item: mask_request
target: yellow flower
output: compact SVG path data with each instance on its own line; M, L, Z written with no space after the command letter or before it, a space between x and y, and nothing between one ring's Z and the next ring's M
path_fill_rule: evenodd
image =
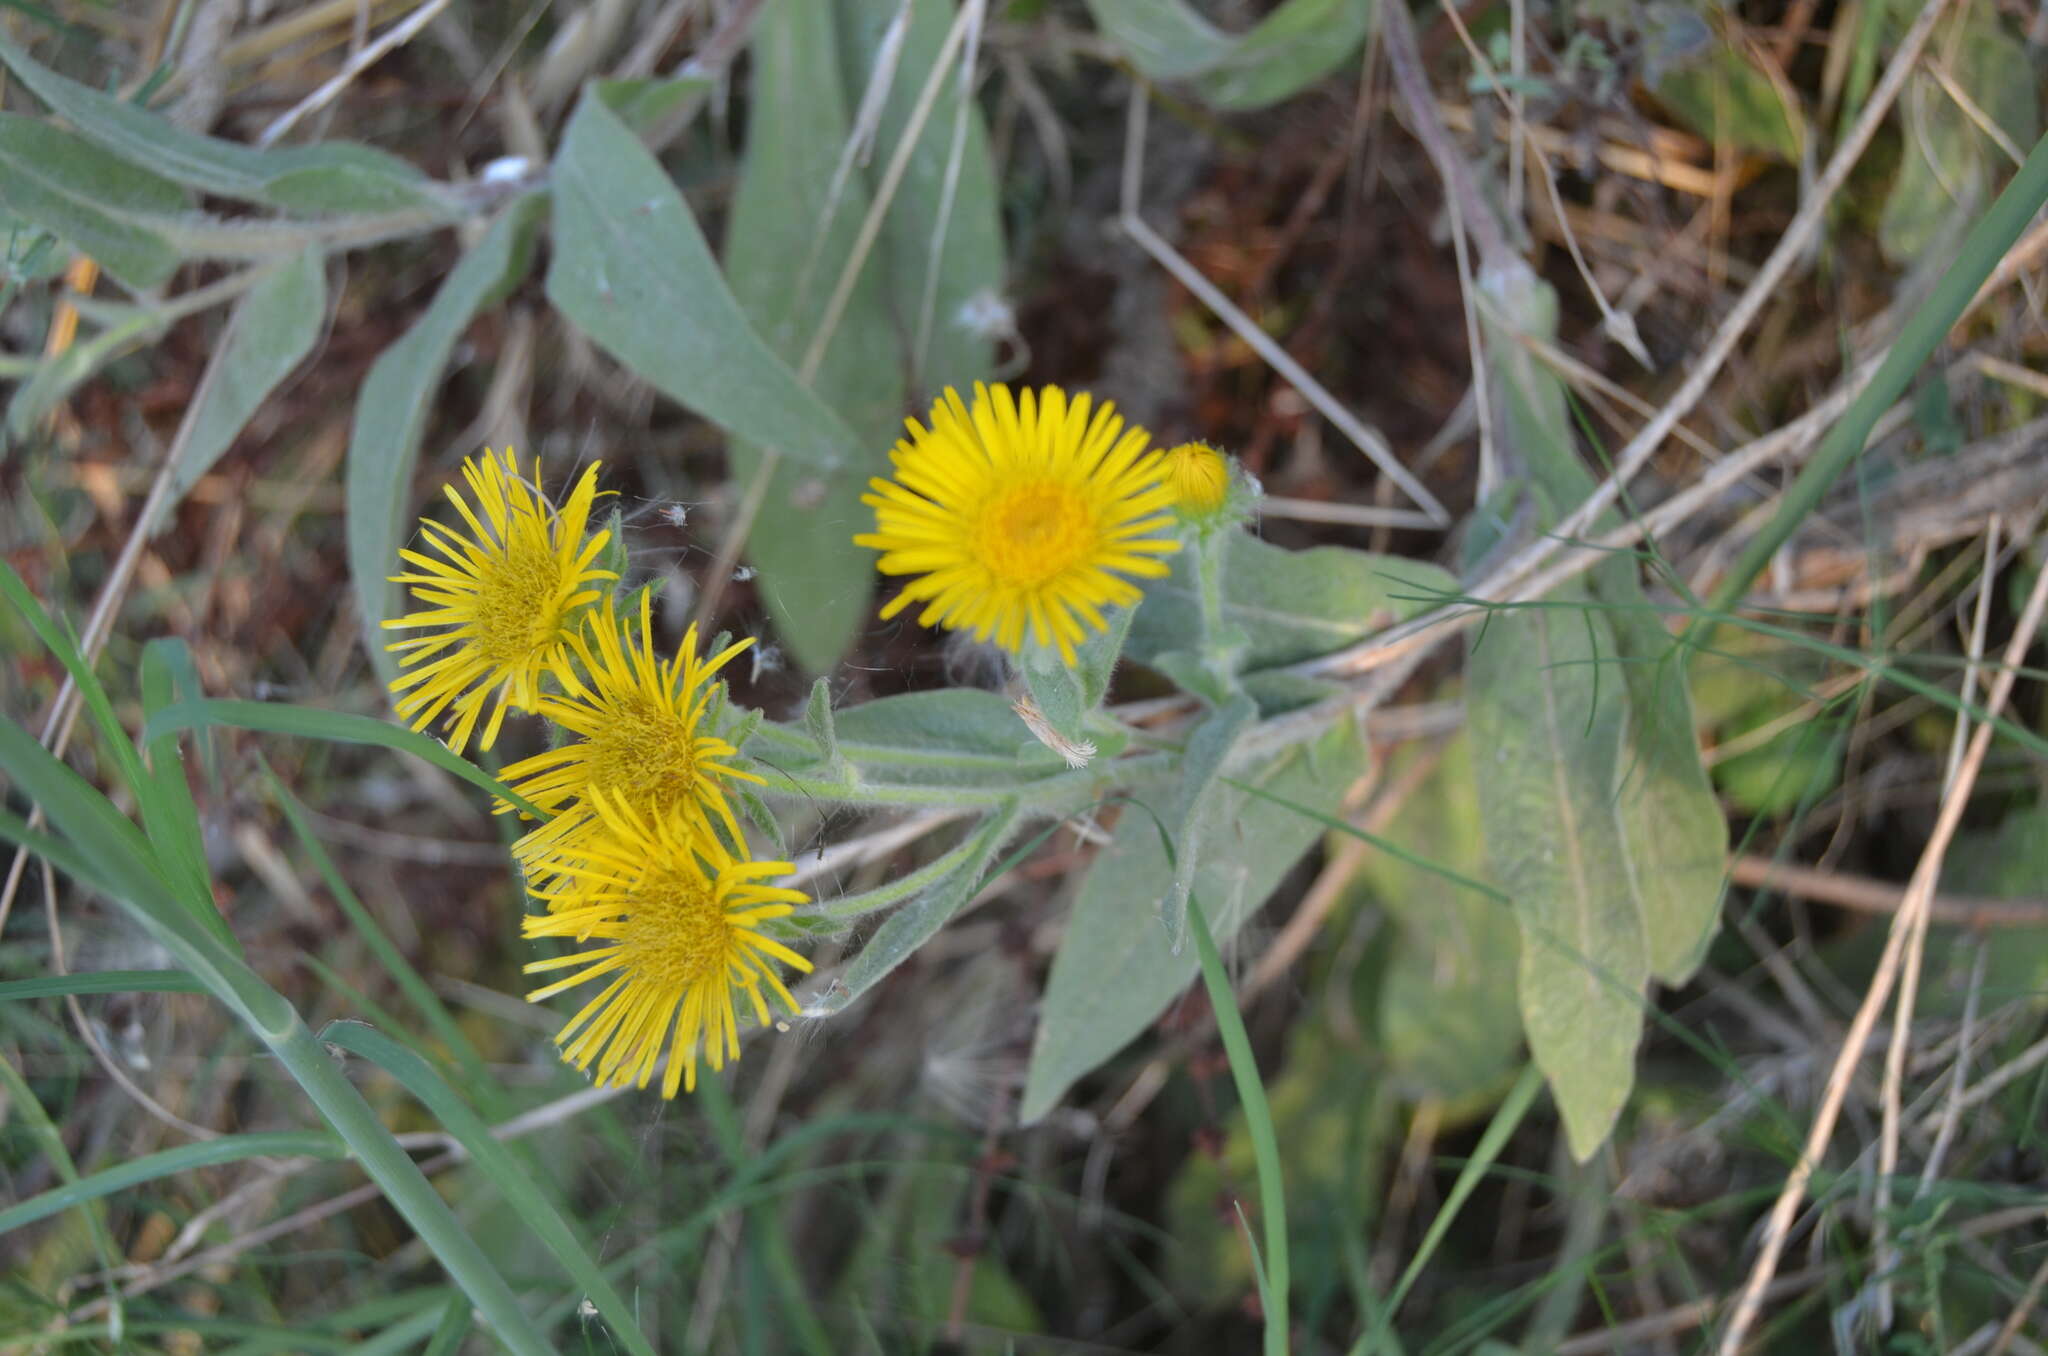
M663 662L654 652L650 593L642 592L636 633L627 636L609 596L591 625L570 640L587 680L564 668L564 693L543 698L540 713L577 738L506 768L502 777L552 818L519 840L514 852L534 876L534 863L571 845L596 823L595 795L615 796L633 811L661 821L676 820L708 834L711 816L718 816L736 844L741 836L720 782L731 780L761 781L762 777L721 762L738 752L730 742L704 731L717 672L754 641L738 641L707 661L698 655L696 626L690 626L673 658Z
M589 466L560 512L520 475L515 455L509 449L465 461L462 469L483 521L453 485L445 494L473 533L469 538L431 519L421 519L423 540L446 560L405 549L399 554L415 571L391 577L407 586L422 610L382 624L392 629L428 629L433 632L390 644L408 671L392 683L398 715L422 730L451 705L454 727L448 745L461 753L493 693L497 699L479 745L489 750L509 709L536 709L542 673L566 671L567 647L581 614L601 596L597 585L616 576L593 564L610 534L585 534L596 489L597 465Z
M1166 476L1177 507L1190 516L1204 516L1212 513L1223 505L1227 497L1231 478L1229 465L1223 454L1203 443L1191 442L1174 448L1165 454Z
M808 960L760 930L760 924L789 914L808 898L799 891L763 883L794 870L788 862L738 861L712 838L672 818L644 818L600 792L592 800L603 829L573 860L556 863L560 886L549 899L550 912L525 918L525 935L597 939L599 945L526 965L528 974L576 967L573 973L528 994L533 1002L606 976L610 981L571 1018L555 1039L567 1061L584 1071L596 1060L599 1085L647 1087L662 1054L674 1043L661 1090L665 1099L695 1088L700 1045L713 1071L740 1055L737 989L762 1025L772 1020L765 990L793 1013L798 1009L774 962L802 973L812 969Z
M951 387L932 408L930 429L907 420L910 434L891 451L895 479L874 479L863 501L876 509L877 531L855 536L856 544L882 551L878 567L886 575L918 575L881 611L884 619L920 602L919 625L965 630L1017 653L1027 630L1039 645L1055 645L1070 664L1088 628L1106 629L1102 608L1136 603L1141 591L1125 577L1157 578L1169 572L1159 557L1178 549L1168 511L1174 502L1160 454L1147 450L1148 435L1084 393L1071 400L1055 385L1014 399L1008 387L976 385L971 410Z

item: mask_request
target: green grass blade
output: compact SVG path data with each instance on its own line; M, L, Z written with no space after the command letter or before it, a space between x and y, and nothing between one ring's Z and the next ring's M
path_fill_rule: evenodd
M459 1294L450 1298L439 1317L438 1324L421 1356L454 1356L472 1327L472 1312L466 1297Z
M2048 198L2048 135L2043 136L1994 202L1967 235L1948 270L1911 316L1874 374L1785 493L1769 523L1743 547L1710 600L1709 611L1731 612L1776 552L1814 510L1827 490L1860 454L1876 421L1904 392L1911 379L1960 318L1976 292Z
M301 1157L336 1158L345 1156L345 1146L331 1133L310 1131L286 1131L224 1136L146 1155L42 1193L0 1212L0 1235L72 1207L142 1183L185 1172L255 1157Z
M145 795L146 776L139 754L115 714L105 690L82 655L74 638L49 615L12 566L0 561L0 594L13 604L52 655L64 666L106 741L109 755L117 762L123 780L141 797Z
M145 730L146 742L175 729L221 726L335 742L371 745L413 755L448 772L540 819L545 813L496 778L452 752L439 739L368 716L301 706L244 700L210 699L180 702L156 713Z
M348 883L306 819L304 807L267 765L262 765L264 777L300 843L329 890L372 953L427 1024L459 1062L474 1085L485 1079L483 1058L429 984L393 942Z
M51 1162L57 1176L69 1186L82 1179L56 1125L24 1079L7 1058L0 1058L0 1090L7 1094L11 1116L23 1124ZM88 1231L106 1274L112 1275L121 1256L114 1246L101 1209L87 1210ZM124 1300L118 1283L109 1283L105 1289L109 1312L106 1334L119 1345L126 1321Z
M186 971L171 969L145 969L141 970L107 970L65 975L51 975L19 980L0 982L0 1002L28 1000L68 995L77 996L148 992L177 993L202 993L208 991L204 984Z
M1267 1356L1284 1356L1289 1348L1288 1319L1290 1267L1284 1185L1276 1133L1250 1041L1232 987L1200 903L1191 896L1188 909L1189 927L1196 945L1201 972L1240 1099L1252 1145L1263 1218L1264 1266L1259 1269L1261 1294L1265 1310L1264 1350Z
M1386 1302L1385 1312L1392 1317L1445 1237L1461 1209L1499 1155L1528 1110L1543 1082L1541 1072L1532 1064L1527 1066L1496 1112L1435 1217Z
M344 1021L328 1024L319 1038L369 1060L399 1080L467 1150L486 1181L495 1185L531 1231L554 1253L576 1284L596 1306L622 1344L637 1356L655 1356L634 1320L632 1310L612 1286L574 1228L537 1189L525 1167L453 1089L420 1056L364 1024Z

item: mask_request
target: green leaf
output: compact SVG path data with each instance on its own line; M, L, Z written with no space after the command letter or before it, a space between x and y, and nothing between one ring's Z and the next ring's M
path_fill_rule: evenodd
M179 702L157 713L146 726L145 739L150 741L172 730L223 726L333 742L367 744L413 755L445 770L536 818L546 818L542 811L494 777L449 750L444 744L428 735L367 716L295 705L241 700L211 699Z
M106 271L134 290L153 288L168 280L180 261L179 250L154 226L188 209L187 195L177 184L120 159L81 137L30 117L0 113L0 207L49 231L100 263Z
M1460 1104L1493 1094L1519 1061L1523 1027L1513 987L1504 981L1517 970L1519 945L1509 902L1471 890L1446 876L1484 877L1485 851L1469 737L1462 730L1444 745L1436 771L1407 795L1383 835L1435 869L1391 852L1369 851L1363 858L1351 892L1368 897L1384 911L1392 932L1383 966L1375 974L1361 966L1358 974L1372 982L1360 995L1368 1024L1404 1096ZM1384 785L1401 785L1406 764L1428 753L1413 745L1383 772Z
M661 78L625 79L605 79L592 82L592 89L634 134L642 137L661 125L689 99L709 92L716 82L702 75L681 75Z
M1617 553L1587 576L1592 599L1604 612L1586 621L1617 662L1611 666L1626 694L1626 718L1612 782L1626 860L1654 975L1667 984L1682 984L1694 973L1718 924L1728 845L1726 823L1700 755L1684 651L1652 607L1632 556ZM1595 485L1576 453L1563 383L1506 329L1554 342L1557 310L1555 291L1524 270L1492 280L1486 329L1502 412L1499 427L1508 450L1524 461L1537 489L1532 497L1538 531L1555 523L1553 505L1578 505L1591 495ZM1610 513L1594 523L1596 533L1619 526Z
M214 900L202 831L176 735L167 735L147 744L147 780L138 795L151 844L163 869L200 923L229 943L233 940ZM179 699L202 697L187 647L181 639L160 637L144 645L140 674L145 719Z
M829 679L821 677L815 681L804 712L805 730L818 748L825 763L836 774L842 777L849 775L845 758L838 746Z
M653 1349L636 1325L633 1309L620 1296L571 1223L563 1217L532 1180L528 1170L461 1097L421 1057L360 1022L340 1021L326 1025L319 1039L371 1061L404 1085L465 1148L484 1180L493 1185L510 1205L521 1223L553 1253L579 1289L588 1296L621 1344L638 1356L653 1356Z
M1156 81L1190 81L1205 100L1222 109L1245 111L1265 107L1289 97L1346 63L1364 38L1373 16L1373 0L1288 0L1247 33L1234 37L1218 30L1181 0L1089 0L1089 8L1099 28L1122 48L1145 76Z
M834 170L849 129L829 4L776 5L763 14L751 45L754 63L745 160L727 234L726 265L732 292L749 321L779 357L800 371L866 215L869 200L858 180L849 181L837 204L828 201ZM757 474L770 475L758 520L746 547L763 601L794 658L809 673L832 669L869 616L875 576L872 551L853 544L853 536L874 522L861 500L869 476L885 473L904 394L900 345L887 310L878 259L864 265L809 386L845 423L854 438L834 471L790 461L760 443L736 438L729 449L734 483L751 486Z
M1230 535L1222 564L1224 623L1244 630L1249 644L1241 660L1247 671L1288 665L1336 651L1386 626L1428 610L1458 592L1455 578L1439 567L1409 558L1368 554L1333 545L1288 552L1242 532ZM1192 552L1184 551L1172 556L1173 575L1150 583L1132 624L1127 650L1131 658L1150 664L1159 654L1187 649L1201 626Z
M999 191L984 121L971 92L964 98L956 72L948 70L883 223L881 242L888 298L912 391L923 403L950 386L965 391L993 374L995 353L992 321L1000 310L1006 269ZM910 5L895 72L875 127L877 154L868 160L868 182L877 184L905 130L957 12L954 3ZM839 0L840 58L847 92L863 90L879 58L885 32L901 10L900 0Z
M1089 718L1105 699L1131 625L1134 609L1111 609L1106 618L1109 624L1103 631L1093 632L1075 649L1075 660L1070 665L1055 647L1027 643L1017 663L1031 696L1053 729L1072 743L1083 741Z
M206 986L186 971L169 969L99 971L47 976L0 982L0 1001L19 1001L69 995L76 996L146 992L185 993L207 992Z
M1178 955L1186 939L1189 898L1200 868L1209 857L1208 845L1228 841L1228 816L1237 797L1221 780L1224 769L1258 716L1257 704L1248 696L1239 693L1205 716L1189 733L1179 763L1179 771L1163 821L1175 848L1170 885L1158 908L1170 948Z
M534 226L545 200L533 195L509 205L448 276L429 307L408 333L379 356L365 379L357 401L346 470L347 528L350 571L369 655L381 682L387 685L398 675L398 665L387 650L382 621L397 616L396 589L387 578L399 568L398 548L411 535L403 526L409 509L413 476L429 413L454 347L477 313L512 289L529 268Z
M1032 1123L1051 1110L1074 1082L1097 1067L1136 1037L1184 990L1198 969L1193 951L1172 952L1158 906L1172 886L1172 868L1161 842L1159 820L1139 808L1128 807L1082 883L1048 981L1021 1109L1022 1121ZM1318 822L1264 798L1233 797L1207 860L1197 869L1194 885L1218 942L1230 939L1320 835ZM1241 780L1324 813L1334 809L1369 762L1369 751L1350 722L1342 722L1316 744L1290 748Z
M555 241L546 283L548 297L564 317L660 391L740 436L773 447L791 459L826 470L842 462L859 441L845 423L803 386L752 329L729 290L689 209L659 164L601 99L585 94L572 116L555 163Z
M967 841L967 851L958 855L958 865L886 919L829 988L806 1008L804 1016L816 1018L835 1016L889 974L972 900L986 880L985 872L1017 823L1016 806L1007 805L987 817Z
M346 1156L346 1148L336 1136L325 1132L289 1131L228 1135L142 1156L45 1192L0 1211L0 1236L71 1207L147 1182L180 1173L256 1157L295 1157L338 1158Z
M248 291L237 305L197 391L191 432L171 473L171 504L175 505L227 450L265 398L286 378L312 348L324 325L327 301L325 271L322 253L310 247L270 271Z
M1655 94L1688 129L1713 142L1725 141L1740 150L1765 154L1791 162L1799 158L1801 139L1794 117L1769 77L1727 40L1718 38L1704 54L1664 74L1655 87Z
M129 101L68 79L36 63L23 49L0 34L0 61L54 113L99 147L177 183L211 194L308 212L379 212L408 208L436 208L455 216L457 201L444 186L431 182L406 162L368 147L333 141L311 146L262 149L185 131L163 117Z
M838 747L863 779L880 783L944 781L967 785L999 786L1015 783L1019 777L1019 745L1031 736L1006 699L982 689L946 688L877 699L839 710L834 717ZM807 739L802 746L781 746L811 764L820 760ZM777 727L763 726L764 743L778 739ZM1049 750L1044 760L1051 769L1061 766ZM773 765L782 761L779 754L761 756ZM776 790L772 776L766 790Z
M1899 107L1903 130L1903 159L1879 221L1878 240L1886 255L1899 263L1912 262L1932 247L1959 214L1978 210L2009 162L2003 152L1931 75L1914 74L1901 97ZM1958 85L1976 98L1982 111L2019 147L2030 144L2040 132L2038 93L2041 84L2025 49L2006 34L1995 10L1963 5L1935 41Z
M1518 994L1532 1053L1550 1081L1574 1156L1583 1162L1604 1142L1631 1088L1650 962L1615 806L1614 774L1626 710L1610 654L1595 648L1601 629L1583 594L1561 588L1554 603L1497 612L1477 635L1467 662L1466 703L1479 788L1478 800L1494 880L1510 895L1522 930Z

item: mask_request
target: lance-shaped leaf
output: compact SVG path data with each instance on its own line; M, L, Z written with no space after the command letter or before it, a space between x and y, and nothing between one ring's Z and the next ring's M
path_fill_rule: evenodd
M0 113L0 205L16 217L44 228L95 260L117 279L134 289L154 288L167 280L179 262L179 251L161 227L189 208L186 192L174 182L129 163L77 135L30 117Z
M1020 1114L1026 1124L1050 1112L1073 1083L1103 1063L1145 1030L1194 979L1198 962L1192 947L1175 953L1159 915L1159 905L1172 887L1173 867L1162 841L1160 819L1139 806L1124 807L1109 844L1090 866L1077 896L1048 982ZM1320 822L1282 804L1233 789L1193 884L1218 942L1226 941L1254 913L1323 830ZM1369 751L1351 723L1345 721L1314 744L1290 748L1239 780L1319 813L1331 813L1369 761ZM1165 786L1153 781L1138 792L1163 801Z
M1240 692L1203 718L1187 737L1179 762L1178 775L1165 815L1166 827L1175 847L1173 870L1168 889L1159 909L1170 948L1178 955L1186 941L1188 901L1200 869L1216 847L1229 841L1227 818L1240 796L1224 783L1221 774L1258 716L1258 706L1251 697Z
M1583 1161L1603 1143L1631 1088L1649 958L1614 802L1614 777L1626 706L1611 654L1598 642L1606 629L1581 592L1565 588L1549 602L1497 613L1477 636L1467 662L1466 703L1491 875L1512 901L1522 932L1518 986L1523 1019L1533 1055L1549 1080L1575 1157Z
M310 351L324 324L326 308L326 283L323 257L317 249L307 249L266 273L237 304L196 396L197 408L188 414L193 426L171 471L171 501L176 503L223 455L261 404Z
M967 904L985 883L987 869L1016 825L1017 807L1010 803L987 817L973 832L954 869L889 916L827 990L806 1007L804 1016L825 1017L837 1014L901 964Z
M38 64L16 44L0 34L0 63L83 137L133 164L146 165L163 177L205 193L305 212L381 212L407 208L429 208L456 215L456 198L445 186L434 183L406 162L369 147L338 142L264 149L193 133L132 102L72 80Z
M1617 554L1589 574L1590 601L1602 610L1595 629L1608 637L1616 662L1610 671L1626 694L1626 722L1614 774L1614 802L1623 834L1625 857L1642 919L1652 973L1666 984L1682 984L1694 973L1718 922L1727 850L1727 827L1698 749L1684 653L1649 602L1632 556ZM1593 482L1575 452L1563 385L1514 335L1554 340L1557 298L1550 287L1524 271L1494 276L1489 291L1493 369L1504 416L1499 425L1538 488L1533 498L1539 531L1556 522L1555 507L1580 504L1593 492ZM1597 532L1617 526L1610 514L1594 525Z
M1347 62L1364 38L1373 14L1373 0L1287 0L1249 31L1235 37L1218 30L1181 0L1088 0L1097 25L1121 47L1145 76L1158 81L1188 81L1202 98L1221 109L1248 110L1269 106L1308 86Z
M849 128L829 4L776 5L763 13L754 38L746 156L728 230L725 262L734 295L754 326L783 360L801 372L843 271L852 262L868 200L863 182L854 178L834 201L831 177ZM871 615L875 554L851 540L874 522L861 500L869 475L885 473L903 399L903 366L883 291L879 259L859 258L860 272L817 363L810 389L842 417L855 436L842 465L829 471L787 459L772 447L737 438L729 450L735 483L748 486L763 471L770 477L746 554L757 573L757 591L796 660L810 673L830 670Z
M516 284L529 267L534 226L545 200L535 195L510 205L447 277L429 307L406 335L381 353L364 382L357 403L347 463L346 484L349 566L368 651L381 681L388 685L399 669L387 650L382 621L396 615L396 587L387 580L398 569L398 546L410 537L409 516L412 480L430 408L456 343L477 313Z
M688 206L661 166L596 92L586 92L572 116L555 163L555 238L545 290L564 317L663 393L746 439L775 448L785 457L826 470L841 463L859 440L844 421L805 387L753 329L729 289Z
M1006 272L997 182L982 114L954 68L937 73L942 85L884 219L881 240L888 299L913 392L921 404L950 385L964 391L993 374L995 333L1003 324L1001 293ZM866 161L869 185L877 184L900 142L955 16L956 5L924 2L905 7L897 0L839 0L840 58L847 94L865 91L877 71L889 79L874 119L874 153ZM900 13L905 21L892 70L885 59L890 32Z

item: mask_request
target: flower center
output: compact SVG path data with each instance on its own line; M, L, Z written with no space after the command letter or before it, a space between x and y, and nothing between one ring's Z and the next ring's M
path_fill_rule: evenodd
M604 725L589 739L589 786L622 799L644 813L661 817L696 795L701 777L692 727L667 706L635 691L614 701Z
M719 975L727 961L732 929L708 884L693 872L668 866L656 866L633 893L619 940L637 981L680 995L688 987Z
M1087 501L1071 487L1056 481L1034 481L1003 491L982 511L975 536L982 560L999 583L1029 588L1042 584L1089 558L1096 547L1096 521Z
M562 567L560 560L542 544L514 543L481 573L475 607L477 648L485 661L501 668L520 664L560 636L564 610L561 597Z

